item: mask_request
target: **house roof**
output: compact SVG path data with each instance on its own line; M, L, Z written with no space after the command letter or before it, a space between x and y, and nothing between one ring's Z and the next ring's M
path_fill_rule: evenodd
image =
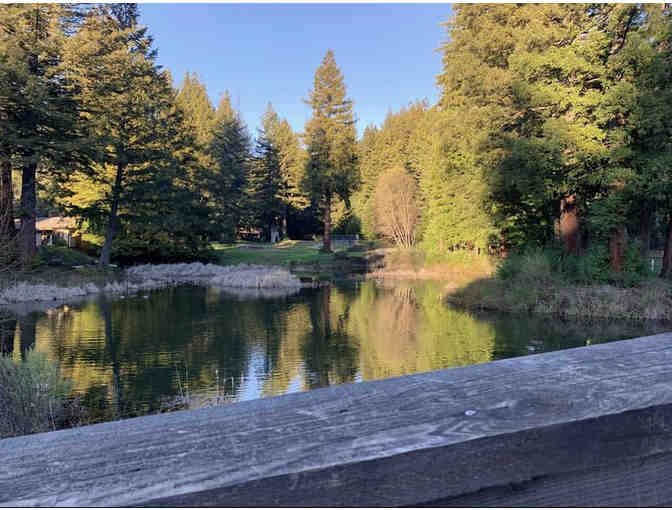
M49 217L47 218L37 218L36 227L36 231L70 230L76 230L76 222L75 218L67 217Z
M71 217L38 217L36 220L36 231L71 230L76 230L76 219ZM20 228L20 219L15 219L15 225L17 229Z

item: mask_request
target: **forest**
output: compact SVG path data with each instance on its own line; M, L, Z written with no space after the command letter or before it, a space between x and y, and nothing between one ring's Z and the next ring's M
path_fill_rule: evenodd
M437 104L410 98L408 106L389 114L382 126L368 125L359 138L356 129L356 98L350 98L334 52L327 49L304 101L313 114L300 134L269 104L254 136L226 93L215 108L196 73L187 73L177 87L169 70L159 67L150 28L142 25L137 4L4 4L0 10L0 268L27 266L36 257L35 218L53 215L74 216L99 264L211 260L213 242L231 242L254 233L264 240L321 236L324 250L329 252L331 234L351 234L418 251L435 260L457 255L507 257L536 250L551 262L555 270L587 282L625 282L647 273L650 249L663 250L660 277L672 273L672 7L668 4L457 4L443 25L447 33L441 46L442 70L435 80L440 92Z

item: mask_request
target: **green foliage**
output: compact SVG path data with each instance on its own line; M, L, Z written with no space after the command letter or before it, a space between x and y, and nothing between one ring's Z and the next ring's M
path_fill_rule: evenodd
M217 239L229 241L234 241L236 234L236 230L245 208L245 194L246 180L251 162L251 141L245 124L238 114L232 107L227 93L222 99L216 112L216 121L214 133L210 148L210 153L215 162L213 169L207 177L205 193L212 212L211 219L211 227Z
M534 286L545 283L550 284L559 282L585 285L596 284L613 284L625 287L631 287L639 284L651 276L645 261L641 255L639 243L629 243L626 249L622 272L615 272L611 269L608 246L603 243L593 243L581 256L565 253L561 247L534 248L513 253L501 260L497 268L497 277L514 285L525 285Z
M351 100L346 97L346 88L341 71L336 64L333 52L329 50L315 73L313 89L309 92L309 98L306 102L312 107L312 117L306 126L306 141L308 158L302 188L311 196L312 202L322 205L326 229L330 222L332 198L337 195L349 205L350 196L359 184L358 166L357 162L355 122Z
M333 231L335 234L350 235L360 234L362 226L360 218L355 213L352 208L347 208L343 202L339 203L342 208L340 214L334 214L334 226Z
M93 263L95 260L84 253L70 248L59 246L41 246L38 253L48 265L60 265L67 266L88 265Z
M437 192L442 180L430 179L424 234L426 249L435 251L455 223L452 211L468 211L470 206L486 214L482 223L477 215L467 214L464 225L481 234L473 245L522 249L530 245L550 245L556 236L561 200L571 196L576 199L582 236L602 245L624 225L645 235L646 229L635 223L641 211L669 206L669 171L672 153L669 67L671 44L669 10L641 5L528 4L524 5L456 5L453 18L446 24L451 38L442 46L444 68L438 82L442 89L439 105L443 116L453 115L459 132L442 125L437 131L445 135L450 154L447 167L456 169L448 187L464 178L472 195ZM603 276L596 256L587 254L579 280L592 273L600 281L614 281L614 275ZM460 205L453 200L460 196L470 197Z
M27 352L25 361L16 361L12 358L0 355L0 417L0 439L15 436L55 430L66 414L67 408L66 398L70 390L70 385L61 378L58 368L44 353L32 350Z
M253 227L261 228L264 233L264 240L270 241L272 227L280 229L283 217L286 218L287 208L289 207L287 190L288 184L283 173L280 148L271 135L279 122L275 113L269 105L262 120L262 127L259 131L255 144L255 154L248 167L247 184L247 192L248 223Z
M112 257L115 262L124 265L130 265L142 263L163 263L196 262L210 263L217 261L217 255L211 250L198 245L194 247L184 243L178 243L167 235L158 234L153 236L148 235L127 237L122 236L116 239L112 246Z
M205 85L201 83L196 74L187 72L177 95L176 100L184 114L186 127L193 133L200 148L205 148L211 143L215 121L215 109L209 98Z
M309 197L302 191L301 186L304 178L305 162L305 153L301 149L298 136L293 131L288 121L280 118L269 102L262 120L262 125L264 134L270 144L277 149L279 161L281 185L279 189L279 197L287 207L296 210L306 209L310 202Z
M53 186L60 186L76 166L87 161L90 152L86 138L84 117L80 115L81 106L75 99L74 86L63 58L68 33L77 23L76 10L70 4L8 4L0 7L0 121L0 161L3 167L8 163L21 171L21 202L18 214L26 221L19 235L20 259L27 264L35 254L35 233L33 220L37 214L37 177L45 173Z

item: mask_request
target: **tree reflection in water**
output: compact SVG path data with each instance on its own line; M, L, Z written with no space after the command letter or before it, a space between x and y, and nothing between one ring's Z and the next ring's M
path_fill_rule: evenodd
M491 360L650 334L669 329L669 324L616 321L591 322L561 321L543 317L475 313L449 307L441 301L441 284L435 282L387 283L369 281L282 293L237 292L230 289L190 286L165 289L123 299L99 298L78 303L20 313L4 311L0 319L0 352L17 356L33 345L59 362L63 376L71 381L84 406L92 410L93 422L172 410L186 388L198 402L230 402L347 383L485 362Z

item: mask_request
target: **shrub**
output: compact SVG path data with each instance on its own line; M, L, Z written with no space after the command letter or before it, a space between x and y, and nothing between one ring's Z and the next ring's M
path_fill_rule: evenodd
M50 361L44 353L31 350L27 352L25 361L16 361L8 356L0 356L0 438L3 438L52 430L66 417L67 411L66 397L70 389L69 384L61 378L57 366Z
M556 255L553 250L536 248L519 253L514 252L507 257L501 260L497 268L497 276L503 280L521 280L537 282L547 282L553 279L553 265Z
M637 242L631 242L626 249L624 263L622 271L617 273L611 269L608 246L604 243L594 243L580 256L569 254L558 247L535 248L520 252L511 254L499 264L497 274L501 280L519 280L534 282L548 282L552 280L561 280L565 282L583 285L598 284L613 284L627 287L631 287L640 283L650 275L646 262L641 256L640 247Z
M120 237L112 242L112 257L113 261L122 265L128 265L142 263L159 263L216 262L218 255L206 245L193 247L161 237L143 239L130 237Z
M59 246L42 246L39 250L39 254L46 264L51 265L62 265L66 266L85 265L91 264L95 261L86 254L71 248Z

